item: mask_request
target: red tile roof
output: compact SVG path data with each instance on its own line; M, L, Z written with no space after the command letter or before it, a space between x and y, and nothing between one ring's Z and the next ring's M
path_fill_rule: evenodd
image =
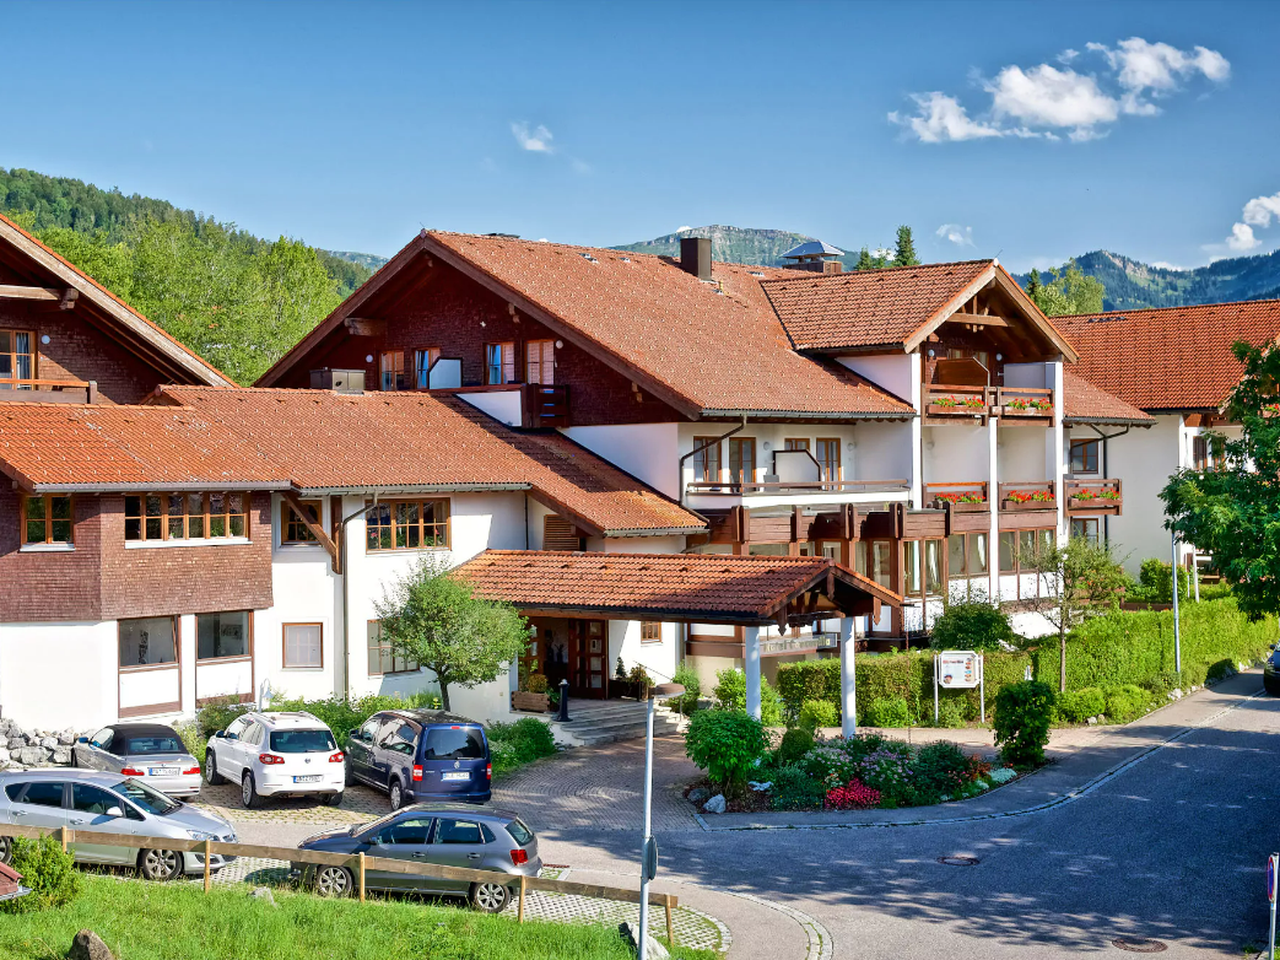
M1141 410L1091 384L1070 370L1064 370L1063 406L1065 422L1069 425L1073 423L1123 424L1134 425L1152 425L1156 420Z
M824 557L737 556L704 554L627 554L489 550L459 567L455 572L472 584L480 597L506 600L525 610L574 610L617 618L652 616L667 619L681 618L701 622L768 622L785 603L824 580L829 573L859 596L874 597L893 605L901 604L901 597Z
M1082 356L1073 370L1091 383L1143 410L1198 410L1219 408L1238 381L1243 369L1231 353L1231 345L1240 339L1258 345L1280 337L1280 300L1264 300L1157 309L1119 311L1092 315L1055 317L1055 321L1078 348Z

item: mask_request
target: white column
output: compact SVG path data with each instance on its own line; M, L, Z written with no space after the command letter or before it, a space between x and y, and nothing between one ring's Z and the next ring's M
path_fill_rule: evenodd
M1064 363L1060 359L1046 364L1046 385L1054 389L1054 411L1053 424L1046 432L1046 469L1048 478L1055 483L1056 499L1057 527L1059 542L1063 542L1066 534L1065 523L1065 488L1066 462L1063 418L1064 414Z
M988 536L988 594L991 602L996 603L1001 599L999 563L999 487L1000 478L998 449L999 437L999 418L991 417L988 421L988 505L990 509L990 520Z
M911 367L911 403L920 415L910 420L911 448L911 505L918 509L923 507L922 475L923 471L922 453L923 381L923 367L921 353L918 351L910 355Z
M748 626L743 628L745 681L746 687L746 707L748 714L758 720L761 719L761 671L759 645L759 626Z
M855 617L843 617L839 622L839 638L841 662L842 722L842 737L849 738L857 734L856 694L856 665L855 654L857 630Z

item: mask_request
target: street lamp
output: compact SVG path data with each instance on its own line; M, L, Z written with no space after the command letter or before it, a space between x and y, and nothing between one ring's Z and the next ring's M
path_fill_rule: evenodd
M656 876L658 855L656 842L651 834L651 812L654 714L656 701L682 695L686 691L682 685L673 683L655 685L651 690L647 706L644 794L644 813L639 928L637 941L638 957L642 960L647 960L648 900L649 883Z

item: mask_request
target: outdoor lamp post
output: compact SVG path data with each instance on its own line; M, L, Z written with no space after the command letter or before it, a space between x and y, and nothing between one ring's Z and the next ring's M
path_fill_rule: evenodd
M673 683L655 685L651 690L647 708L644 789L644 811L639 929L637 940L638 957L642 960L647 959L648 916L649 912L648 893L650 881L655 878L657 869L657 846L651 834L651 812L654 714L656 701L682 695L686 691L682 685Z

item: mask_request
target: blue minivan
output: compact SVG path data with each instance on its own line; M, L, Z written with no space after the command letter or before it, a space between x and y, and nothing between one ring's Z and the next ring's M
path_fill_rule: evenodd
M349 732L345 746L346 784L363 783L387 793L393 811L407 804L428 801L488 802L491 797L492 768L489 745L481 723L436 710L385 710L373 715L359 728Z

